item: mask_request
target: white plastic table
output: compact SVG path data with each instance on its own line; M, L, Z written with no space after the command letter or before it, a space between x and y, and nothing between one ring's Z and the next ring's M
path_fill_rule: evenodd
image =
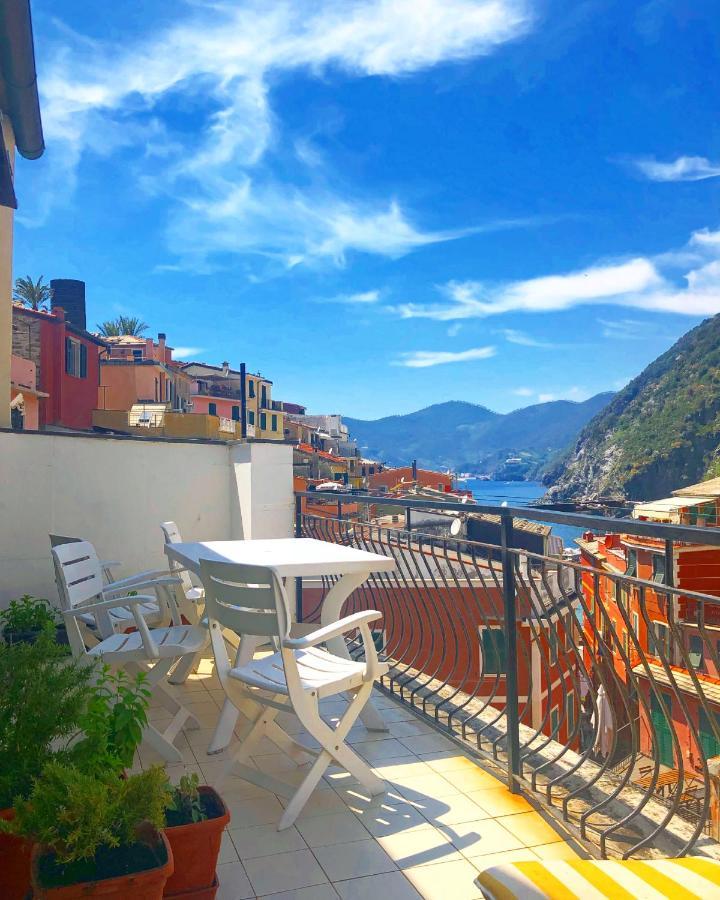
M372 573L394 570L396 564L392 558L331 542L307 538L276 539L202 542L165 544L165 554L174 561L199 576L201 559L271 567L280 578L338 576L338 580L324 598L321 613L321 626L338 621L344 603L353 591L363 584ZM238 716L238 710L226 699L215 733L208 749L208 753L219 753L229 744ZM386 731L387 727L375 707L369 702L360 716L368 730ZM327 642L332 653L350 658L344 638L340 637Z

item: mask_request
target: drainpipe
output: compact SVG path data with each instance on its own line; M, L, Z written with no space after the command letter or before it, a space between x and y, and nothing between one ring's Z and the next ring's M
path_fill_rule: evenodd
M241 435L242 439L247 439L247 420L246 383L246 366L244 362L240 364L240 384L241 406Z

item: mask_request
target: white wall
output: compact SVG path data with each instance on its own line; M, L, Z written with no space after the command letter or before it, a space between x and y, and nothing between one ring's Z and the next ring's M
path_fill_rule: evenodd
M289 536L292 522L292 447L282 444L208 444L119 439L43 433L0 433L0 607L24 592L56 600L48 538L48 532L85 537L93 542L102 558L122 560L120 575L166 565L159 523L169 519L176 521L185 539L194 540Z

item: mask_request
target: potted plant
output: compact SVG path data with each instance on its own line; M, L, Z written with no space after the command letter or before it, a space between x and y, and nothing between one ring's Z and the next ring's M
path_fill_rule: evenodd
M199 784L198 776L194 773L182 777L178 785L172 789L170 803L165 812L165 833L170 844L176 868L166 884L164 897L169 898L193 898L197 900L212 900L217 890L216 868L223 832L230 819L230 814L224 802L213 788Z
M14 800L29 796L33 781L51 759L63 757L78 731L85 710L93 672L92 668L68 658L64 648L58 646L47 632L34 643L0 644L0 820L10 822L14 817ZM0 868L3 900L24 900L30 889L30 861L32 844L21 835L0 831Z
M122 779L114 772L86 771L76 766L51 761L34 783L28 799L17 801L13 827L35 841L32 863L32 887L34 900L74 900L78 898L101 897L105 900L161 900L165 883L174 866L169 843L161 831L170 794L164 769L158 766Z
M40 635L45 634L54 635L58 643L68 645L68 640L65 626L57 623L56 612L47 599L35 598L27 594L18 599L11 601L7 609L0 612L0 626L5 642L9 644L24 643L34 643Z

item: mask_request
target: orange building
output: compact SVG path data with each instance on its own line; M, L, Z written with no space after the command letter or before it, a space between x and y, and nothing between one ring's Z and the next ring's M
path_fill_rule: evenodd
M37 380L35 363L28 359L22 358L13 354L11 358L11 419L13 427L19 430L39 430L39 398L47 398L48 394L37 389Z
M453 491L452 477L448 474L436 471L418 468L416 464L409 466L393 468L387 468L382 471L369 475L368 479L370 490L390 491L396 489L405 489L415 485L435 489L445 493Z
M601 659L600 642L608 651L618 679L628 683L630 668L643 688L643 703L636 702L633 712L640 722L640 751L652 757L653 730L658 737L660 762L672 768L676 763L671 730L677 732L689 763L700 771L700 757L720 755L720 743L715 736L720 716L720 604L663 593L662 586L668 583L679 589L720 597L720 546L673 542L671 573L664 540L622 534L596 536L588 532L578 541L582 563L595 571L583 573L583 591L591 613L583 623L588 669ZM632 516L638 520L717 527L720 498L720 478L675 492L673 497L636 506ZM669 684L661 699L670 713L671 724L647 678L640 653L646 657L655 683ZM663 663L670 667L688 713L687 717L672 690ZM699 699L693 676L699 681L716 723L711 722ZM622 726L628 718L618 697L613 706ZM649 582L653 586L633 584L618 576Z
M100 384L98 394L98 408L105 410L130 410L135 403L167 403L171 410L181 412L186 410L192 381L172 359L172 348L166 344L166 334L160 333L156 342L149 338L125 335L105 338L110 348L106 357L101 360Z

